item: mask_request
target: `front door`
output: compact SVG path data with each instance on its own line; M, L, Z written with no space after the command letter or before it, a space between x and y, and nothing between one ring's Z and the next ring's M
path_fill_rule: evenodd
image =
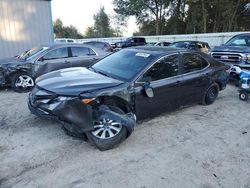
M139 120L159 115L161 113L174 110L179 107L179 98L181 94L179 91L181 90L180 86L182 81L182 77L180 76L179 65L179 54L175 54L173 55L169 55L160 59L149 68L138 80L135 84L135 108L137 117ZM148 84L153 90L154 96L151 98L146 95L144 86Z
M53 49L43 56L36 61L35 64L34 76L37 77L43 74L48 73L52 71L58 70L63 68L67 68L71 67L71 62L69 56L68 49L67 47L63 47L61 48Z

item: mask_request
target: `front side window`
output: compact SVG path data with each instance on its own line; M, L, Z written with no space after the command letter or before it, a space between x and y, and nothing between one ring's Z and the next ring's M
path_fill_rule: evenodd
M199 70L201 70L206 67L208 66L208 65L207 61L200 56L201 55L189 53L185 53L184 55L183 53L183 59L184 73L187 73Z
M61 48L55 49L49 52L44 56L43 57L44 60L49 60L56 59L67 58L68 56L68 51L66 47L65 48Z
M163 79L168 78L175 76L177 76L179 72L179 56L177 55L173 55L163 58L154 64L142 77L139 81L142 82L151 81L155 81Z
M85 47L71 47L72 57L79 57L86 56L90 55L90 49Z

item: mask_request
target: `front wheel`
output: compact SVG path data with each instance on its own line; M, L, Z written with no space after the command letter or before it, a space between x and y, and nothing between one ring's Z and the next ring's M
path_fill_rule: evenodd
M99 119L94 121L94 130L86 134L88 138L98 149L102 151L111 149L125 140L127 136L127 131L126 127L121 124L121 123L111 119L108 117L104 117L103 119ZM112 107L111 110L117 113L124 114L124 113L120 108L116 107Z
M14 75L13 76L11 82L12 89L17 92L28 92L34 87L35 83L33 78L28 73L22 72L24 73L18 73Z

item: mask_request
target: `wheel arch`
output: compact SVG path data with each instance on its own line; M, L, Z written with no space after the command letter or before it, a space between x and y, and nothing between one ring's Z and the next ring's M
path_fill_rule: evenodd
M99 96L100 104L102 104L116 106L122 109L125 113L129 113L129 112L133 111L131 105L130 103L129 105L129 102L122 98L117 96L101 96L100 98Z

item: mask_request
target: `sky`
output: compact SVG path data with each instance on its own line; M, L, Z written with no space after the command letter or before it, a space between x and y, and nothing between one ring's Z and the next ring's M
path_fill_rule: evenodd
M86 30L86 28L94 25L93 15L99 10L101 6L104 6L105 10L106 13L111 16L114 15L112 0L53 0L52 3L52 16L54 21L58 18L62 19L63 24L67 26L72 25L76 27L80 32L84 34ZM124 36L132 36L133 33L137 30L137 26L135 22L135 18L131 17L128 21L128 26L126 30L124 32Z

